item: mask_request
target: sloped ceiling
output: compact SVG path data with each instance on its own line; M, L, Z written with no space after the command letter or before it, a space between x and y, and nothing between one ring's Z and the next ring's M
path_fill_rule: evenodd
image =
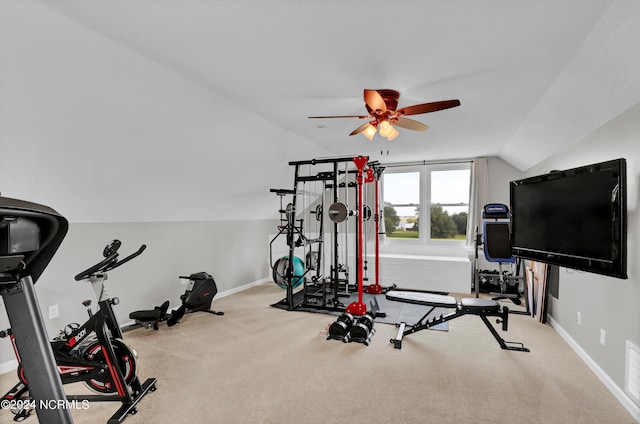
M203 1L121 0L99 1L63 0L2 0L4 34L0 56L4 63L0 84L9 94L2 102L2 125L3 194L25 194L63 203L74 221L227 219L275 216L268 188L292 183L288 161L324 156L365 154L383 162L499 156L523 171L568 146L640 101L640 3L634 0L444 1L323 1L273 0ZM347 135L365 121L354 119L307 119L314 115L363 115L363 89L391 88L401 92L400 106L449 99L461 99L461 107L413 117L431 127L424 133L403 130L393 142ZM7 148L17 138L32 155L30 163L48 176L46 182L32 177L16 181L17 163L7 163ZM24 130L29 116L48 123L47 129ZM73 125L64 125L61 109L78 116ZM55 139L55 148L42 146L44 133ZM77 198L94 200L92 205L72 203Z

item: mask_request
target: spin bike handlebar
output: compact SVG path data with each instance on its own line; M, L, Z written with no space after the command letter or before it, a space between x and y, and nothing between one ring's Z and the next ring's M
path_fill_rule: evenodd
M89 278L93 274L97 272L102 270L102 268L108 266L111 262L117 261L118 253L114 251L113 253L100 262L85 270L81 272L74 277L75 280L78 281Z
M77 274L74 278L77 281L87 279L93 274L97 272L106 272L112 270L142 254L146 247L144 244L135 252L118 262L118 257L117 248L119 248L120 242L115 239L105 250L106 255L105 259L85 270ZM115 249L110 250L109 247L115 244L116 245Z

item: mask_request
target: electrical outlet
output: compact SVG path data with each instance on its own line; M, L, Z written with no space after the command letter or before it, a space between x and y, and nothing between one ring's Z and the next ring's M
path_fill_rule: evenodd
M605 330L603 329L601 329L600 332L600 341L601 345L605 346L606 334Z
M578 325L581 325L581 313L579 310L577 313L577 319L576 321Z
M56 303L56 305L50 305L48 311L49 319L54 319L59 317L59 307Z

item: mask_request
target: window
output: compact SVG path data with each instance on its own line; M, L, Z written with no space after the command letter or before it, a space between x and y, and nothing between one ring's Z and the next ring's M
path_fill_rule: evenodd
M389 237L404 238L419 238L419 226L420 186L421 173L418 171L411 171L409 172L396 172L383 175L383 181L385 229L386 233Z
M470 163L466 163L430 164L415 166L397 166L387 167L383 175L383 197L385 230L388 237L392 239L412 239L426 243L438 241L466 240L467 219L469 207Z

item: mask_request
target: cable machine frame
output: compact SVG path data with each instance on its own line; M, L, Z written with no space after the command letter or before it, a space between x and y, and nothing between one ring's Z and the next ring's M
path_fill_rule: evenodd
M339 250L340 222L333 219L332 238L333 242L329 277L322 276L319 270L320 266L325 267L322 254L324 243L324 213L330 213L323 210L326 191L331 190L330 196L334 206L339 203L339 189L344 188L346 194L352 188L356 188L358 196L355 196L356 210L347 214L357 216L359 227L355 233L356 243L355 253L357 262L355 275L357 288L361 293L363 284L362 243L364 236L362 230L363 208L362 189L365 183L375 182L377 196L380 176L384 170L377 162L369 161L368 156L344 157L315 159L289 162L294 168L294 180L293 189L270 189L280 197L281 201L279 233L270 241L270 264L274 273L273 250L273 242L285 233L288 250L286 269L282 277L285 283L286 297L276 304L289 310L293 310L301 307L335 311L343 311L348 308L340 301L340 297L350 297L348 266L346 267L347 277L342 279L340 274L345 271L341 266ZM308 182L322 182L322 203L320 225L320 232L317 239L311 240L304 235L304 219L297 220L298 197L301 193L299 185ZM310 283L307 278L309 270L305 269L303 276L295 275L294 265L296 247L318 244L318 265L315 275ZM376 210L373 216L376 221L376 279L373 290L367 290L368 294L382 292L378 279L378 221L381 216L376 198ZM313 175L301 175L302 166L313 166L322 164L331 165L331 171L319 172ZM295 293L294 281L300 278L303 282L303 289ZM284 195L292 195L292 201L283 210L282 205ZM360 292L357 313L363 312ZM349 175L355 175L355 181L350 181ZM356 169L351 169L348 165L356 165ZM344 170L340 170L340 165L344 165ZM344 259L348 262L348 253ZM340 291L344 286L344 292Z

